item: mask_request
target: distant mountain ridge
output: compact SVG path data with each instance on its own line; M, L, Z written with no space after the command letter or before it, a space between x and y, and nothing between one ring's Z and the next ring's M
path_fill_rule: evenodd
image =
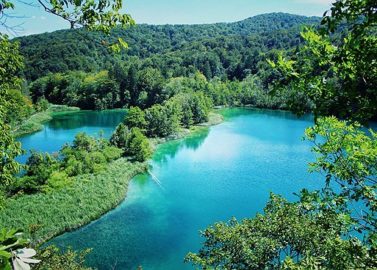
M15 39L21 43L21 52L24 56L26 64L25 77L31 81L50 72L66 72L74 70L81 70L87 72L96 71L107 68L116 62L127 61L133 57L142 60L168 54L178 54L184 50L194 50L193 45L200 47L212 42L217 44L217 48L222 48L226 50L228 45L234 41L239 41L239 50L252 49L254 45L245 43L246 39L251 40L255 43L261 42L266 49L278 47L279 40L273 42L269 48L268 39L273 40L279 35L282 43L287 42L283 39L297 39L299 31L303 25L318 25L320 17L308 17L283 13L270 13L251 17L241 21L229 23L202 24L190 25L152 25L142 24L126 29L116 29L109 38L99 33L88 32L82 29L74 30L60 30L55 32L22 37ZM129 43L129 49L115 56L102 44L112 43L115 37L120 37ZM285 46L297 45L297 40ZM211 49L217 49L212 43Z

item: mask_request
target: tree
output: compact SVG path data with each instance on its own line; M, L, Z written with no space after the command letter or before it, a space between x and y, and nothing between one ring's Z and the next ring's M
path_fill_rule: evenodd
M212 107L212 102L210 98L209 98L201 92L197 92L193 94L191 108L192 108L193 118L194 123L197 124L202 123L208 121L208 118L209 112Z
M333 117L320 118L315 126L306 130L306 138L310 141L314 143L313 152L317 153L317 160L310 164L311 171L323 173L326 177L326 187L318 194L308 194L303 198L323 203L321 207L325 208L330 207L334 204L345 209L353 209L348 213L344 213L354 225L354 229L364 235L365 243L373 249L377 248L375 240L377 236L377 178L376 174L377 170L377 134L371 129L368 134L361 130L362 127L357 123L350 124L345 121L340 121ZM322 194L322 199L318 196Z
M149 107L157 103L162 103L165 99L162 94L164 79L161 74L161 72L157 69L147 67L138 72L138 76L137 78L138 82L137 87L139 92L145 92L147 95L147 100L142 103L138 103L140 107Z
M24 176L17 179L17 181L9 188L10 194L15 194L20 191L22 191L27 194L30 194L38 192L42 190L42 186L46 185L49 179L54 172L58 172L60 165L56 159L48 153L44 154L32 151L26 163L26 172Z
M135 127L139 128L144 133L147 123L145 119L145 112L138 107L131 107L127 112L127 114L124 119L124 124L130 128L134 128Z
M127 150L126 150L128 154L133 156L137 161L142 162L143 162L149 159L152 155L152 150L149 142L147 137L142 133L140 129L136 128L132 128L129 137L129 141L128 145Z
M37 0L38 4L47 12L57 16L69 22L71 29L79 27L84 27L92 31L100 31L109 34L111 30L118 25L125 27L134 24L134 21L129 14L124 14L121 12L123 5L122 0L87 0L83 1L67 0L50 0L46 1L42 0ZM0 16L1 14L0 24L11 30L13 28L6 24L7 19L9 16L9 10L15 9L14 0L0 0ZM127 44L120 38L118 38L118 42L111 45L111 48L116 51L120 51L121 47L127 47Z
M182 126L188 128L192 126L194 122L193 119L193 115L191 105L191 95L182 93L175 96L171 99L171 102L175 102L180 108L181 114L181 122Z
M145 111L145 117L147 124L147 128L146 132L148 136L153 137L165 137L173 134L177 132L180 126L181 113L180 108L175 102L168 101L162 105L158 104L155 105Z
M19 173L22 166L14 159L23 153L20 142L16 141L11 134L10 126L3 121L1 111L0 113L0 184L2 188L12 183L15 175Z
M342 238L342 232L346 229L348 224L343 222L341 218L334 211L323 212L308 211L303 203L291 203L279 196L271 194L270 200L264 209L264 214L258 214L253 218L238 222L235 218L226 223L222 222L214 224L201 233L205 240L203 246L197 254L191 253L187 255L186 260L203 269L292 269L286 265L294 265L299 269L354 269L364 265L369 259L365 249L356 241Z
M126 147L127 149L129 139L130 131L128 127L122 123L120 123L112 135L110 139L110 143L115 146L121 149L126 150Z
M9 117L10 113L13 113L11 108L17 105L13 99L9 99L9 91L14 89L18 91L21 85L21 79L17 76L19 70L23 67L21 55L18 52L18 44L9 42L8 38L0 34L0 115L0 183L1 187L8 185L12 182L15 175L20 172L21 166L14 158L23 153L20 143L15 140L11 134L10 120Z

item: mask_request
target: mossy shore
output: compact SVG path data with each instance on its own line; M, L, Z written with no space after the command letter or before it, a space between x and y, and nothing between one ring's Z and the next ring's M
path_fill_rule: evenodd
M113 162L109 163L105 170L95 175L82 175L75 177L72 186L60 190L56 190L50 193L40 193L33 195L21 195L7 200L7 203L4 209L0 211L0 227L17 228L24 230L26 236L30 238L34 244L40 244L65 232L73 230L85 225L100 217L117 206L127 195L128 185L132 178L138 174L145 173L148 169L148 163L131 162L123 157ZM208 122L188 129L182 129L177 135L167 138L151 139L151 143L155 146L174 139L182 139L211 126L223 122L223 117L219 114L215 113L211 113Z
M79 111L80 109L76 107L71 107L63 105L52 105L45 111L36 113L32 115L21 124L13 128L13 136L18 137L37 132L43 129L43 124L51 120L52 118L55 114L70 113Z

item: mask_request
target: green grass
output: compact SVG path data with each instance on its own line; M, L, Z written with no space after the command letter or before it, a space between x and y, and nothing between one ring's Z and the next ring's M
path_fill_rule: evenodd
M18 137L33 133L34 133L43 129L43 124L51 120L54 115L59 114L63 114L67 113L76 112L80 110L79 108L75 107L71 107L64 105L51 105L48 110L34 114L27 119L20 125L13 130L13 136Z
M27 237L31 237L34 243L41 243L64 232L72 230L82 226L98 218L118 205L125 197L129 182L135 175L145 172L147 168L146 163L132 163L123 158L121 158L109 164L106 170L96 175L81 175L74 178L74 184L70 187L55 191L47 194L41 193L33 195L22 195L15 198L8 199L6 206L0 213L0 228L4 227L9 228L18 228L22 229Z

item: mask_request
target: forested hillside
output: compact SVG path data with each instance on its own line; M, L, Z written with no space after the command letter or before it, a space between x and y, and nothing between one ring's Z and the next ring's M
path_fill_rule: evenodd
M20 48L25 60L24 77L29 81L28 92L34 103L46 98L49 103L77 106L83 109L103 109L135 106L146 108L158 103L162 103L179 92L200 91L211 97L216 105L229 105L250 104L258 107L277 108L285 108L286 93L274 98L267 96L269 84L276 79L274 72L267 63L267 59L276 59L279 51L292 52L297 50L302 41L300 33L304 26L318 25L320 19L281 13L273 13L253 17L240 22L199 25L137 25L124 30L117 28L108 36L100 33L81 30L70 31L66 30L20 38ZM129 48L117 54L109 49L109 45L115 42L120 37L128 43Z
M22 53L25 57L25 77L29 80L34 80L49 73L64 72L75 70L90 72L109 69L116 63L122 62L127 63L141 61L143 66L149 66L159 69L165 77L187 76L197 70L201 71L208 79L215 76L232 79L234 78L241 79L250 73L256 73L261 60L271 49L288 49L295 48L300 42L299 33L303 26L317 24L320 18L315 17L308 17L279 13L273 13L253 17L239 22L196 25L137 25L125 30L116 28L110 38L102 34L77 30L73 31L65 30L19 38ZM115 55L104 45L114 42L114 38L122 37L129 45L129 49L124 51L119 55Z

